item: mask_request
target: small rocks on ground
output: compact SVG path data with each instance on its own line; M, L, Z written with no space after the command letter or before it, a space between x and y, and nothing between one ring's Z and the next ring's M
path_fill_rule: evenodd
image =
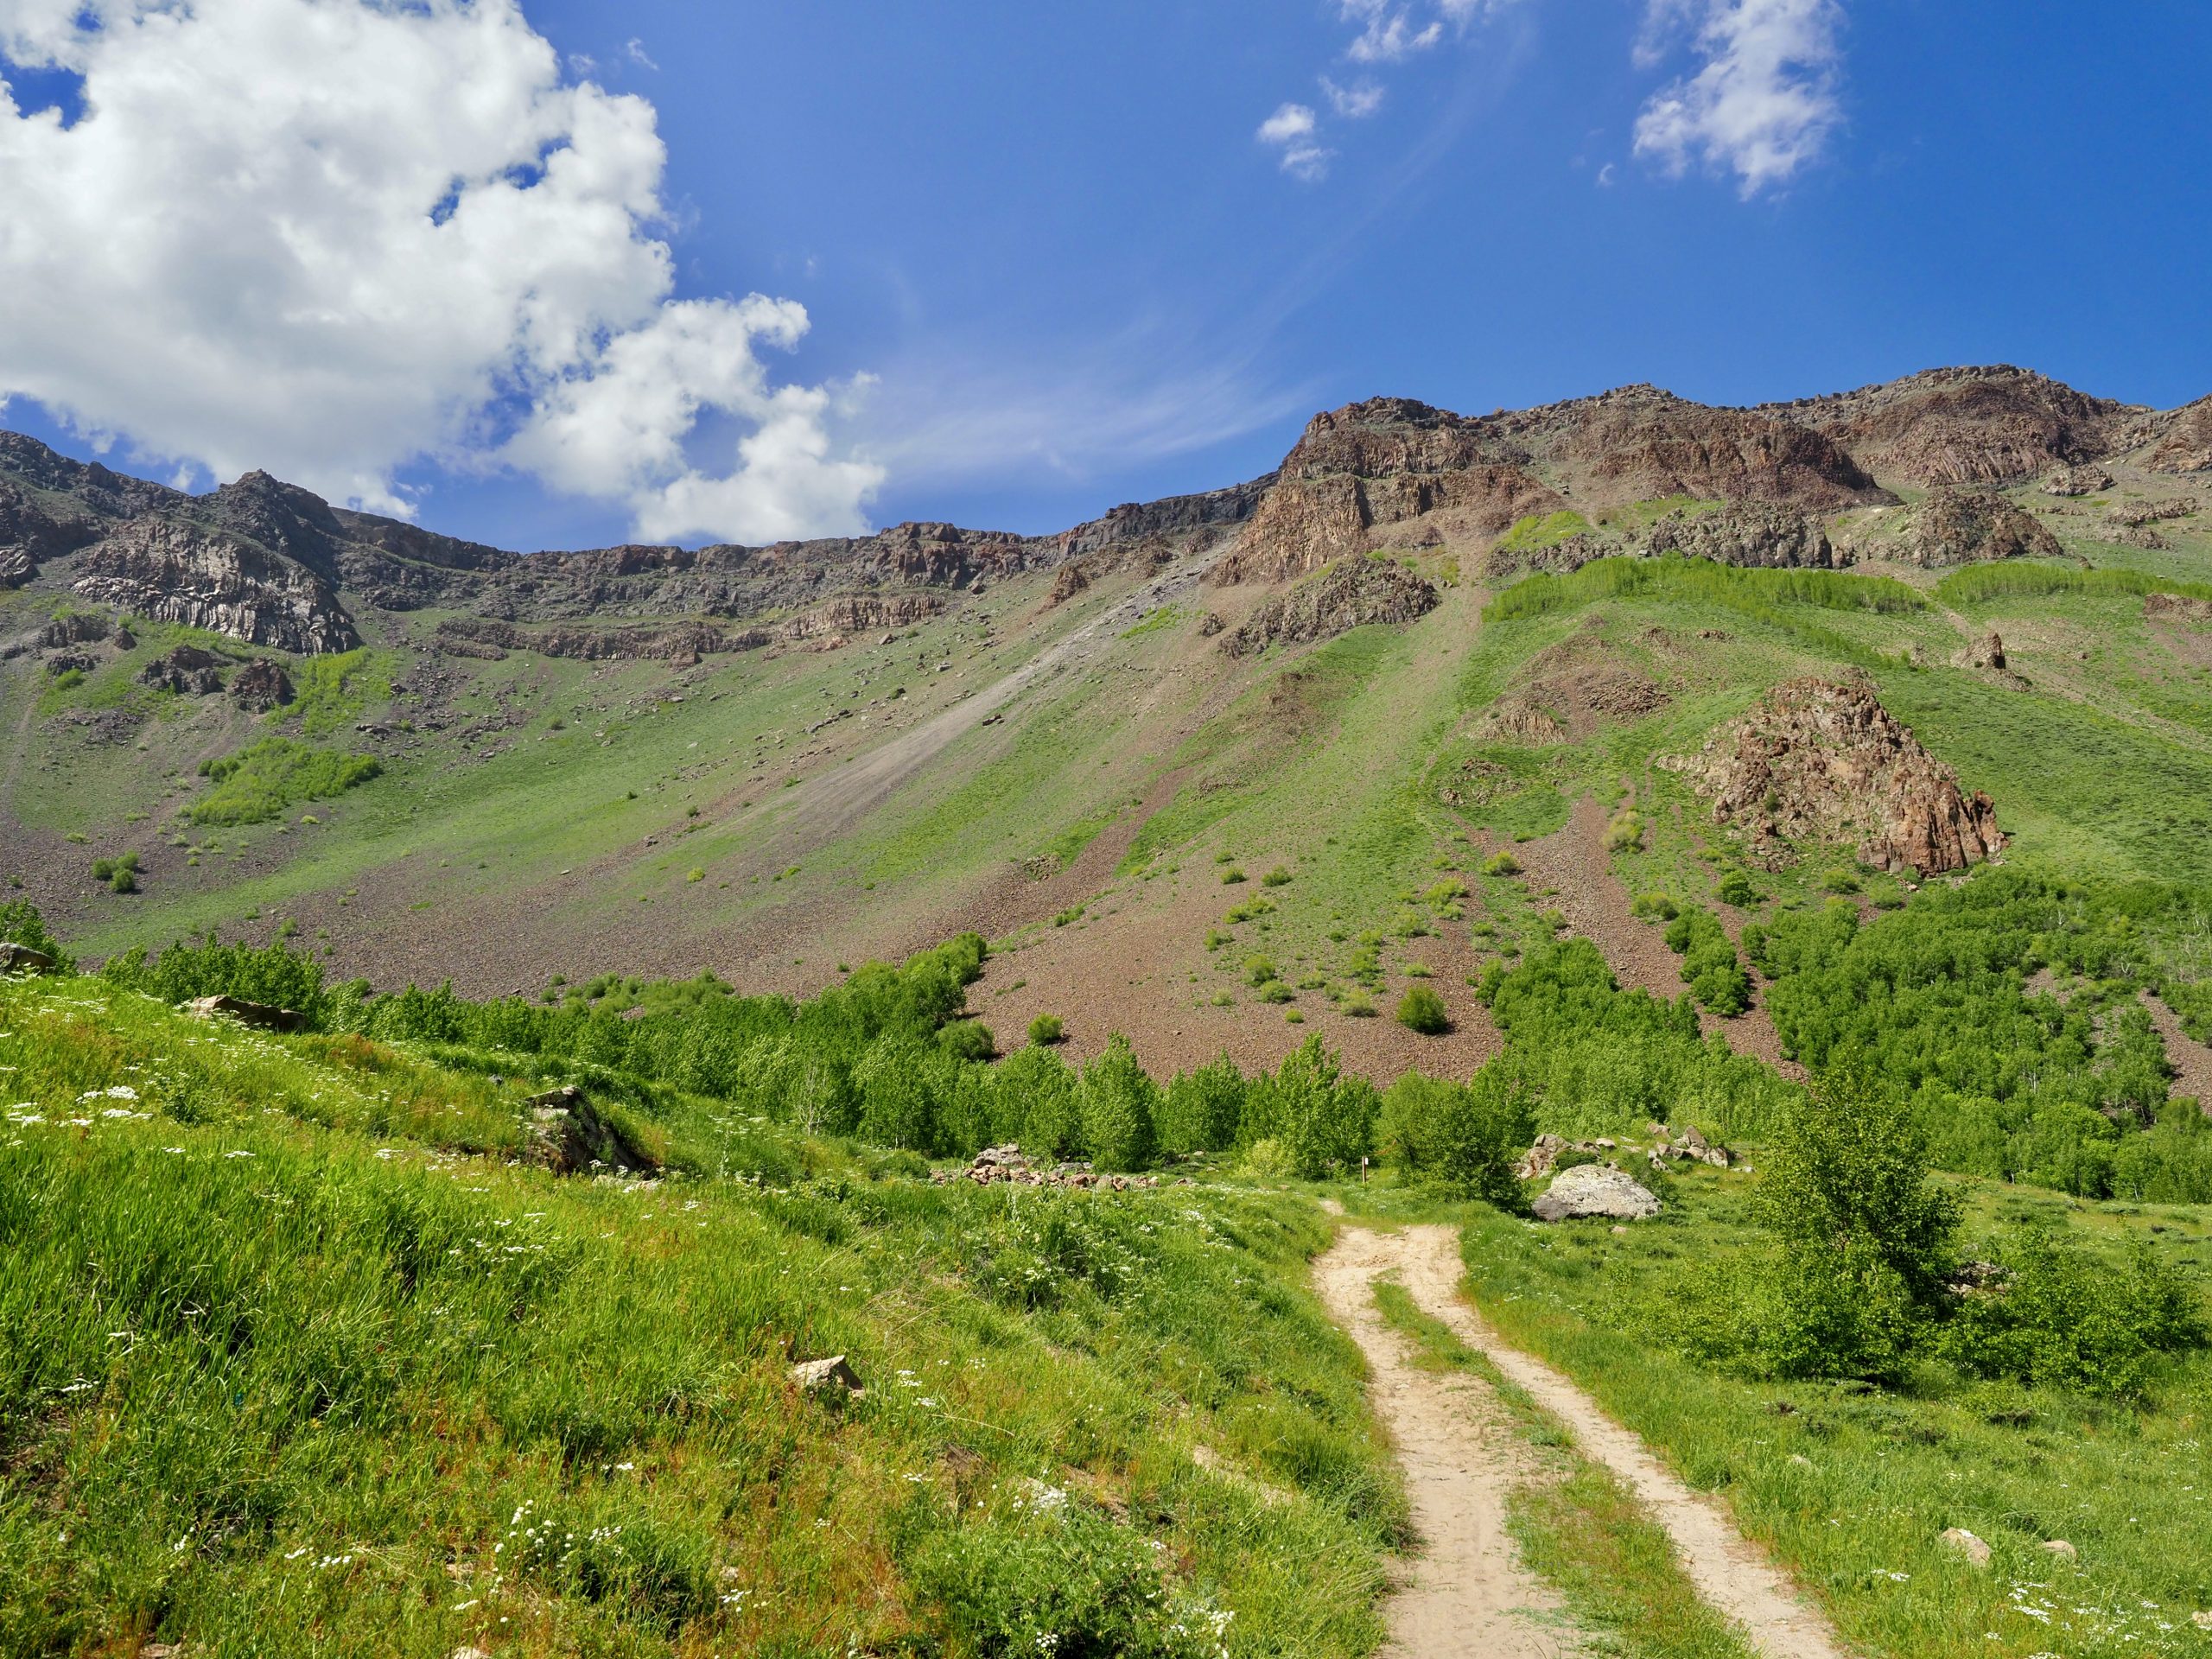
M956 1179L966 1179L979 1185L1007 1182L1039 1187L1049 1186L1073 1189L1103 1188L1116 1192L1157 1187L1161 1184L1159 1176L1098 1175L1087 1162L1065 1163L1046 1170L1033 1166L1017 1145L1011 1143L979 1151L965 1171L938 1170L930 1176L933 1185L946 1185Z
M2079 1556L2078 1550L2070 1541L2062 1539L2053 1539L2043 1542L2040 1546L2042 1549L2070 1563L2078 1563Z
M793 1364L789 1370L792 1382L803 1394L860 1397L865 1395L866 1389L843 1354Z
M1945 1530L1941 1535L1941 1541L1977 1567L1989 1566L1992 1554L1990 1545L1969 1530L1955 1527Z

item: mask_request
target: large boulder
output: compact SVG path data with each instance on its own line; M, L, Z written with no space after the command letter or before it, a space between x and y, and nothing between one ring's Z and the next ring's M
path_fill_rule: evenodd
M224 659L211 652L189 645L181 645L141 669L138 677L142 683L158 690L166 690L182 696L207 696L221 689Z
M1549 1189L1534 1201L1531 1208L1539 1219L1548 1222L1591 1217L1627 1220L1647 1218L1659 1214L1662 1204L1653 1193L1620 1169L1607 1164L1584 1164L1567 1168L1554 1180Z
M529 1099L524 1160L566 1175L596 1171L628 1174L654 1167L654 1160L633 1144L575 1085L565 1085Z
M293 701L295 689L283 668L273 658L256 658L248 662L233 676L229 687L231 697L242 709L253 712L264 712Z
M226 995L216 995L190 1000L184 1005L188 1013L200 1019L226 1018L247 1026L284 1033L302 1031L308 1024L308 1016L302 1012L255 1002Z
M1818 517L1790 508L1746 502L1712 511L1671 515L1654 524L1645 536L1643 550L1653 555L1675 554L1739 566L1830 569L1838 563L1837 555Z

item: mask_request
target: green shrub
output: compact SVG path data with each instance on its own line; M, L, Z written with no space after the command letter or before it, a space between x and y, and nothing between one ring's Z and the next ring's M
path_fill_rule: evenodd
M1760 896L1747 873L1739 869L1732 869L1725 874L1716 888L1717 895L1722 902L1734 908L1744 908L1760 902Z
M1049 1014L1039 1014L1030 1021L1027 1029L1028 1040L1034 1046L1049 1046L1059 1044L1065 1039L1065 1024L1058 1016Z
M1083 1069L1079 1088L1080 1114L1084 1140L1093 1161L1103 1171L1140 1170L1153 1161L1156 1149L1156 1124L1161 1101L1158 1087L1138 1064L1128 1039L1117 1033L1109 1038L1106 1049Z
M1382 1096L1378 1140L1383 1156L1412 1179L1437 1185L1451 1197L1482 1199L1503 1208L1518 1209L1522 1199L1515 1162L1534 1137L1532 1100L1522 1081L1506 1067L1493 1064L1482 1069L1469 1084L1461 1084L1408 1072Z
M1631 913L1639 919L1673 921L1679 913L1677 906L1672 899L1663 893L1648 893L1636 896L1631 905Z
M1293 879L1290 872L1285 867L1278 866L1269 870L1262 878L1262 886L1272 888L1288 885Z
M1256 955L1246 960L1244 974L1246 983L1255 987L1262 987L1277 980L1279 976L1277 969L1272 959L1263 955Z
M1642 851L1644 844L1644 823L1640 815L1631 808L1624 807L1609 822L1604 836L1604 845L1608 852Z
M1452 1024L1447 1009L1440 995L1433 988L1425 985L1415 985L1408 990L1398 1004L1395 1016L1401 1024L1422 1035L1440 1035L1450 1031Z
M1308 1179L1354 1169L1370 1148L1380 1097L1364 1079L1344 1075L1337 1056L1325 1048L1318 1034L1310 1036L1284 1060L1273 1077L1262 1074L1248 1087L1240 1139L1248 1145L1262 1139L1277 1144L1291 1171Z
M1222 870L1220 874L1220 881L1225 885L1231 885L1243 882L1248 879L1241 868L1231 866Z
M109 881L111 890L118 893L128 894L136 892L138 887L137 873L134 868L118 866L113 872Z
M1214 1061L1174 1077L1164 1093L1160 1125L1161 1144L1168 1150L1177 1153L1224 1151L1236 1145L1242 1122L1248 1084L1236 1064L1225 1052Z
M1522 868L1516 858L1510 851L1499 851L1485 861L1482 868L1484 874L1491 876L1505 877L1520 874Z
M232 756L204 762L200 770L216 786L191 806L188 816L195 823L236 825L273 821L297 800L329 798L377 777L382 768L374 757L318 749L289 738L270 736Z
M1715 1014L1728 1018L1742 1014L1751 1006L1751 988L1735 947L1715 917L1700 906L1680 912L1666 930L1665 941L1669 949L1683 956L1681 976L1700 1003Z
M1255 1000L1262 1003L1274 1005L1287 1003L1294 1000L1294 993L1288 985L1279 980L1272 980L1259 989Z
M2138 1240L2126 1268L2116 1268L2039 1226L2022 1230L1996 1251L1994 1282L1963 1294L1944 1334L1946 1352L1961 1369L1974 1374L2108 1395L2141 1394L2160 1356L2205 1344L2208 1332L2192 1287Z
M318 1023L326 1010L323 968L313 957L278 944L257 948L245 944L224 944L212 929L199 945L176 943L150 959L141 947L110 958L101 969L102 977L175 1004L216 994L298 1011Z

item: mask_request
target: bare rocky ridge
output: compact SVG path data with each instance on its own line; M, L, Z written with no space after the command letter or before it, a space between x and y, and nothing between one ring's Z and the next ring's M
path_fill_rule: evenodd
M1923 486L2007 482L2042 475L2055 467L2101 460L2134 442L2150 410L2088 395L2042 375L2008 365L1932 369L1890 383L1765 408L1833 437L1877 474Z
M2063 557L2064 550L2054 534L2039 520L1994 491L1971 487L1939 487L1910 512L1900 545L1903 556L1923 568L1938 568L2017 557Z
M1370 623L1407 623L1434 608L1439 598L1433 585L1400 565L1384 559L1355 556L1338 561L1320 575L1263 602L1244 624L1223 639L1222 648L1231 656L1254 655L1276 643L1293 644L1326 639Z
M1662 761L1681 772L1697 791L1712 801L1713 819L1741 839L1751 859L1764 868L1778 870L1796 861L1802 844L1853 844L1859 861L1891 871L1916 870L1924 874L1961 869L1999 854L2005 843L1987 796L1962 794L1955 775L1883 708L1868 680L1855 674L1834 680L1808 677L1779 685L1745 716L1716 732L1699 755Z

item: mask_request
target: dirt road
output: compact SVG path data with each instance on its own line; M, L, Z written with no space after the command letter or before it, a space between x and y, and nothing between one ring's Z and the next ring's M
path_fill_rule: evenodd
M1580 1651L1554 1611L1558 1605L1520 1566L1503 1530L1505 1499L1523 1469L1495 1397L1471 1378L1455 1386L1408 1364L1404 1340L1382 1324L1373 1306L1372 1282L1394 1272L1420 1306L1490 1360L1570 1433L1582 1455L1611 1471L1671 1536L1688 1577L1707 1603L1736 1623L1758 1651L1771 1659L1848 1659L1823 1615L1799 1595L1785 1573L1738 1534L1723 1510L1669 1472L1637 1436L1611 1421L1582 1389L1546 1364L1504 1344L1458 1293L1462 1270L1455 1229L1418 1225L1390 1236L1351 1227L1315 1265L1317 1286L1331 1311L1358 1340L1373 1370L1375 1405L1401 1450L1419 1526L1430 1545L1410 1587L1392 1605L1393 1653L1400 1659L1439 1659L1465 1655L1560 1655Z

